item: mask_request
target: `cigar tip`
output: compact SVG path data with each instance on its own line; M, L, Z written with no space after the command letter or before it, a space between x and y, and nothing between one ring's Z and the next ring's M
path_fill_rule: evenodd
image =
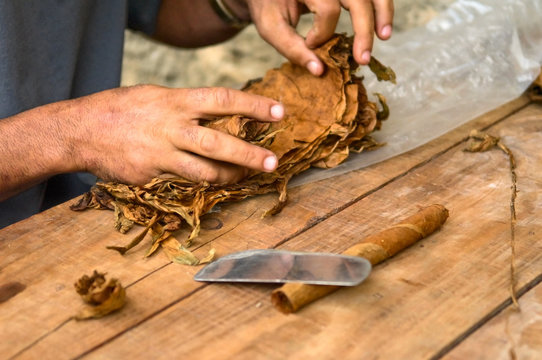
M444 219L447 219L449 216L449 210L444 206L440 204L434 204L430 206L433 206L438 207L444 217Z
M271 301L274 306L281 312L285 314L289 314L294 312L295 311L293 305L288 297L284 292L279 289L277 289L272 292L271 297Z

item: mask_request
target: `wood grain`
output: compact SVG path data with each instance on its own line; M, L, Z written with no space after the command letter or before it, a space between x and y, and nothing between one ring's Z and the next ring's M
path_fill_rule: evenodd
M409 173L290 240L280 247L298 250L340 252L365 234L372 233L413 212L418 204L441 203L450 209L450 218L441 231L376 268L367 281L359 287L344 289L314 303L296 314L286 316L272 310L268 297L271 288L262 286L210 285L173 305L156 316L90 354L90 358L140 357L137 345L152 349L168 349L152 356L163 358L181 354L202 358L321 358L325 359L394 358L428 358L436 354L509 298L509 210L510 186L506 158L498 151L477 154L465 153L461 144L423 166ZM528 155L540 150L542 142L542 108L533 106L490 129L492 133L502 136L518 160L518 183L517 264L520 289L542 273L542 245L535 234L542 231L542 210L538 193L542 177L535 169L542 169L541 157ZM195 334L180 341L170 334Z
M106 245L126 243L130 237L114 232L112 213L103 211L73 212L64 204L0 231L0 285L16 281L26 286L24 290L0 305L0 356L7 358L18 354L20 358L31 358L48 354L56 358L70 358L86 353L111 354L131 351L129 342L140 341L149 345L165 337L162 343L168 350L163 352L165 357L182 345L182 352L188 354L197 349L202 356L208 353L203 345L210 341L210 348L226 354L263 354L261 346L276 350L270 356L286 354L293 347L308 354L318 348L308 342L301 346L292 336L298 334L301 338L314 339L316 333L334 339L338 336L327 332L328 321L338 326L341 319L359 315L357 310L341 306L329 306L329 301L377 302L380 295L357 296L359 289L347 290L307 312L314 315L291 318L276 314L268 305L269 287L207 286L191 281L196 268L172 265L162 254L143 260L146 247L142 245L124 257L105 249ZM482 129L501 120L526 104L528 100L522 98L474 121L416 150L374 166L337 177L292 189L290 204L278 217L260 220L260 214L275 202L272 194L221 207L221 212L209 215L224 225L219 229L203 231L197 242L200 255L214 246L221 255L237 250L280 246L299 250L342 251L353 237L383 228L397 217L405 215L431 198L467 199L461 206L468 210L483 199L500 204L505 200L496 198L494 187L476 196L477 188L457 188L455 181L480 177L473 171L480 165L475 162L468 168L444 167L439 174L432 164L450 153L448 149L465 138L471 128ZM118 278L127 288L129 303L122 312L97 321L77 322L68 319L80 307L80 300L71 286L78 277L95 269L105 271ZM436 264L442 261L452 264L459 258L453 253L441 259L426 242L424 256L437 259L417 265L432 274L443 270ZM466 222L459 224L459 233L471 231L473 227L487 238L485 228L480 230L475 217L463 216ZM410 289L418 280L403 275L404 280L391 298L398 300L403 297L402 289ZM493 186L506 187L506 172L481 177L494 177ZM540 112L539 108L531 106L504 123ZM424 169L441 180L434 181L422 176L416 168ZM246 340L234 342L230 337L219 337L230 332L236 336L248 336ZM347 236L348 241L329 241L329 234ZM505 259L498 239L493 254ZM529 143L530 148L516 147L521 151L537 151L537 144ZM537 208L528 198L522 206L530 206L534 214ZM483 163L500 155L482 154ZM506 220L500 212L496 223L505 226ZM381 284L373 275L367 284ZM193 337L194 325L201 336ZM363 332L369 329L356 321ZM340 347L338 342L326 351ZM484 269L481 263L475 268L479 271ZM385 307L378 312L391 312ZM336 334L344 334L348 329L343 329ZM440 294L438 287L430 291ZM492 226L489 235L497 231ZM457 193L467 192L462 198ZM461 268L453 268L461 274Z
M489 359L496 360L501 359L506 360L512 358L511 353L512 351L517 359L540 359L542 352L542 283L526 293L519 301L521 311L516 311L510 306L465 340L456 348L446 355L444 359L454 360L469 359Z

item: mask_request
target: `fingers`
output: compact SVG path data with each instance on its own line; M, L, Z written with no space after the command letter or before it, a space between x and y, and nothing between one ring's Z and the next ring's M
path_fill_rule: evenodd
M314 15L313 25L307 34L305 42L309 48L314 48L322 44L329 39L334 34L340 14L341 7L338 1L332 1L322 2L320 1L310 0L305 2L309 9Z
M278 162L276 157L272 151L251 144L243 140L219 131L199 126L180 127L172 136L171 141L178 149L186 151L211 159L238 165L244 167L266 172L270 172L275 170Z
M354 58L359 64L366 65L370 61L373 44L374 33L375 29L379 37L384 40L389 38L392 32L393 4L393 0L354 0L348 2L348 7L352 21L352 24L355 35L353 52Z
M261 171L268 172L274 171L277 165L277 158L271 151L251 144L233 136L211 129L194 124L190 125L181 123L178 127L171 130L170 139L171 143L178 149L196 154L202 157ZM272 99L236 90L224 88L204 88L200 89L192 89L180 100L184 105L184 111L190 113L192 118L206 118L211 116L239 114L263 121L276 121L282 119L284 112L283 105Z
M304 67L315 76L320 76L324 70L324 66L320 59L310 50L305 41L294 29L285 23L281 23L276 25L276 30L273 35L266 39L273 46L282 54L291 61Z
M282 0L268 1L246 0L250 5L252 19L260 35L283 55L294 63L305 67L313 74L318 76L323 73L324 65L310 49L321 45L333 35L340 15L341 6L350 11L355 38L354 43L354 58L360 64L364 65L369 63L372 49L375 30L378 37L383 40L390 38L392 31L392 24L394 9L392 0ZM314 15L313 27L309 30L305 41L296 31L295 27L301 7L307 7Z
M296 31L294 27L293 21L297 22L297 19L292 20L292 10L279 7L278 2L264 2L265 6L253 19L260 36L275 48L279 52L292 62L307 68L312 74L318 76L322 74L324 70L324 66L320 59L310 50L305 41ZM317 32L312 37L315 39L311 41L320 41L322 35ZM323 32L329 32L329 27L324 27Z
M282 104L272 99L236 90L225 88L202 88L198 89L190 89L188 93L182 92L176 93L179 97L178 102L183 104L184 111L189 111L195 118L207 118L210 116L219 116L224 115L239 114L262 121L279 121L284 115L284 109Z
M240 166L221 162L199 156L182 151L177 151L173 156L169 157L162 167L165 173L174 174L195 182L206 181L210 183L231 183L238 182L248 174L248 170Z
M392 0L373 0L374 9L375 17L375 30L379 38L383 40L387 40L391 37L394 12L394 5Z
M355 35L354 39L353 52L354 59L360 64L365 65L369 63L373 44L374 28L373 6L371 1L364 0L362 1L352 1L349 9L352 21L353 30Z
M199 125L199 119L207 116L227 114L242 114L258 120L274 121L284 116L284 109L276 100L227 89L172 89L146 85L137 87L111 90L86 97L85 107L92 111L84 114L85 119L94 119L91 134L92 139L85 146L84 152L78 155L82 168L109 179L134 184L143 184L165 172L178 175L196 181L223 182L236 181L246 175L247 168L270 172L277 167L277 158L271 151L255 146L235 137Z

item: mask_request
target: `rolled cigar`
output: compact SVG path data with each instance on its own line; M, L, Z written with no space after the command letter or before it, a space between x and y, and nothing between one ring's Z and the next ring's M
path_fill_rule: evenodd
M344 255L359 256L368 259L373 266L391 257L403 249L428 236L440 228L448 217L448 211L443 205L433 204L393 226L377 234L370 236L343 252ZM304 306L340 288L340 286L316 285L297 283L288 283L272 292L271 299L274 306L283 313L292 313Z

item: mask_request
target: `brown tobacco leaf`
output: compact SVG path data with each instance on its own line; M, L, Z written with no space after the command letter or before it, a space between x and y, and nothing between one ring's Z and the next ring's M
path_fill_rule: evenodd
M469 142L464 150L467 152L481 152L488 151L494 148L498 148L506 154L508 158L511 181L510 214L510 247L511 251L510 272L510 288L511 298L515 309L519 311L519 304L517 300L517 274L515 260L516 262L516 251L515 228L517 219L516 214L517 183L516 164L515 158L511 150L504 144L500 138L489 134L480 132L473 129L469 135Z
M487 151L494 148L500 141L500 137L495 137L485 133L482 133L474 129L469 135L469 141L464 151L471 152L482 152Z
M238 201L247 197L276 191L280 194L278 202L266 215L277 214L287 203L287 184L293 176L311 167L332 168L343 162L352 150L357 152L379 146L368 136L372 131L380 129L381 121L386 119L389 113L383 96L377 95L382 107L380 111L375 103L369 101L361 79L354 74L358 66L352 58L352 39L343 35L336 35L315 51L326 65L326 70L321 77L314 77L303 67L287 62L277 69L269 70L263 79L249 82L243 90L250 93L266 96L280 101L285 107L285 115L282 121L274 123L262 123L240 115L223 117L203 125L230 134L273 151L279 159L278 168L272 173L261 173L254 171L244 180L236 184L211 185L207 183L195 183L179 178L156 178L144 186L100 182L72 209L80 210L86 207L115 209L116 227L121 231L128 229L131 222L149 227L153 240L149 255L160 246L164 248L171 245L170 234L181 227L181 222L185 221L192 230L186 246L198 235L200 228L200 217L208 212L218 203L226 201ZM381 79L394 81L395 77L392 70L373 60L371 67ZM114 206L102 199L113 198ZM125 247L121 248L124 253L130 247ZM179 248L174 244L174 253Z
M214 258L216 251L215 249L211 249L206 257L199 259L191 252L179 243L173 236L169 236L167 239L162 242L161 246L164 251L171 261L179 264L190 265L198 265L207 263L211 262Z
M88 305L87 305L73 317L77 320L84 320L94 318L100 318L123 307L126 301L126 295L125 290L117 279L113 278L106 280L105 275L94 270L93 276L83 275L74 285L77 292Z
M382 64L376 59L372 56L368 65L373 73L377 76L377 80L380 81L389 81L393 83L394 84L396 84L396 75L394 71L389 67L386 66Z

